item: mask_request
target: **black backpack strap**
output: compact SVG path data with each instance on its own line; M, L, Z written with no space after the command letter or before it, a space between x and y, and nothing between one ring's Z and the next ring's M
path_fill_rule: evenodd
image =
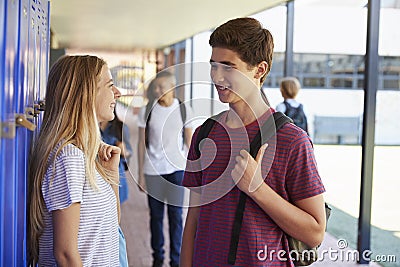
M149 101L146 106L145 115L145 117L144 118L146 123L145 128L145 147L148 148L149 146L149 135L148 124L150 120L151 116L151 112L153 107L153 101Z
M280 129L287 123L293 123L293 120L281 112L277 112L273 113L274 120L276 131L276 132ZM272 133L272 135L268 137L268 139L272 137L274 133ZM262 127L263 131L265 130Z
M182 101L178 99L179 102L180 112L183 124L187 123L186 122L187 116L186 110L186 106Z
M180 111L181 116L183 125L182 134L183 142L182 147L184 147L185 141L185 125L187 117L186 109L186 105L181 101L178 98L179 103Z
M293 121L281 112L275 112L261 127L261 131L258 132L252 141L250 145L250 153L253 158L255 158L262 144L264 144L281 128L287 123L291 123ZM228 264L233 265L235 264L238 245L239 239L243 218L247 196L242 190L240 193L239 200L236 211L232 230L230 246L228 257ZM273 125L274 122L275 128Z
M250 149L249 153L255 158L261 145L266 143L281 127L287 123L291 123L294 121L287 116L281 112L275 112L274 114L273 112L273 117L270 117L261 127L261 131L258 131L258 132L250 144Z
M235 264L237 251L241 229L243 218L247 196L246 195L243 191L240 192L239 201L236 209L235 216L235 217L233 225L231 237L230 246L228 257L228 264L233 265Z
M196 138L194 148L197 156L200 158L201 154L200 147L200 142L208 136L212 129L215 123L222 115L222 114L226 112L227 111L222 111L222 112L209 118L201 125L197 135Z

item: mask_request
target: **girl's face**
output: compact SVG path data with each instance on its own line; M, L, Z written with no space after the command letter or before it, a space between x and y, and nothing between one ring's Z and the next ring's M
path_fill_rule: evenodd
M101 72L100 77L100 81L98 85L98 89L95 102L95 106L97 118L98 122L103 122L110 121L114 119L114 111L116 103L116 99L120 97L121 95L120 91L115 87L112 78L110 71L107 65L104 65Z

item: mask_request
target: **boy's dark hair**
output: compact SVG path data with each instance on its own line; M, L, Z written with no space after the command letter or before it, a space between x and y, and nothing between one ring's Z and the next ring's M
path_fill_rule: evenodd
M239 18L233 19L217 27L210 37L209 41L210 47L219 47L229 49L237 53L242 61L246 63L251 67L254 67L262 61L266 61L268 65L266 74L261 79L261 84L263 83L272 66L273 49L274 47L273 38L270 32L262 26L258 20L245 17L247 18Z

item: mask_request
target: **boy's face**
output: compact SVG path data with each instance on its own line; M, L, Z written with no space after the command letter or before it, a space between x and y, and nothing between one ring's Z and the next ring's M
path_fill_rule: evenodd
M228 103L233 104L239 101L247 101L251 95L255 93L255 90L259 91L260 83L260 79L256 78L257 67L249 68L247 63L241 60L236 52L226 48L214 47L212 49L212 53L210 61L211 67L210 73L212 80L215 85L219 95L220 100L224 103Z

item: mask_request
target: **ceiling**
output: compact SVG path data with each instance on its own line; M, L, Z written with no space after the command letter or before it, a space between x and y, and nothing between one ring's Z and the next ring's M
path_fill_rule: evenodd
M51 28L59 47L72 49L118 51L129 51L137 49L148 49L161 48L175 43L192 36L197 33L211 29L232 18L250 15L266 9L286 2L286 0L253 0L249 1L241 0L172 0L166 1L158 0L51 0L50 15Z

